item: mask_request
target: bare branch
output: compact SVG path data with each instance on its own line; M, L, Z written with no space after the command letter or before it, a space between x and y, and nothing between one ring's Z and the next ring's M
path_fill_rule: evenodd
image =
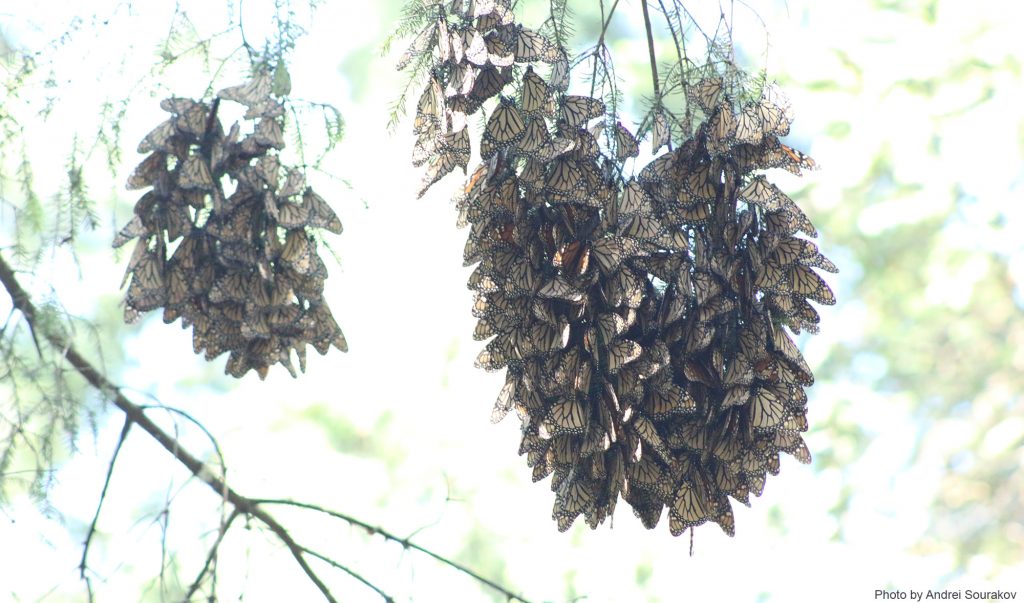
M348 515L312 504L283 499L253 499L249 502L260 505L280 505L296 507L321 513L344 521L352 525L362 528L372 535L379 535L388 540L398 543L404 548L412 549L427 555L444 564L466 574L475 580L490 587L502 594L510 601L519 601L523 603L531 603L529 600L476 573L472 570L462 565L410 541L410 538L402 538L379 527L371 525Z

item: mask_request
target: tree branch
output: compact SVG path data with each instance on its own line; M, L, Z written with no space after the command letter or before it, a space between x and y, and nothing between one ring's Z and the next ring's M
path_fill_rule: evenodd
M519 601L523 603L532 603L529 600L476 573L472 570L419 545L412 542L407 538L402 538L379 527L371 525L353 517L312 504L283 499L251 499L252 503L256 504L292 506L303 509L315 511L344 521L365 530L369 533L379 535L386 539L397 543L408 549L412 549L427 555L444 564L466 574L475 580L490 587L503 595L510 601Z
M648 9L647 0L642 0L641 3L647 39L653 85L654 97L660 100L661 96L653 37L652 26Z
M256 518L267 526L288 548L297 563L328 602L336 603L336 599L314 570L308 564L301 549L288 532L276 519L261 509L249 499L239 494L211 472L206 466L151 420L141 408L126 398L119 389L86 360L63 335L47 330L41 334L55 348L62 351L64 356L81 376L95 388L108 397L126 416L126 421L137 424L162 446L196 477L226 499L239 511ZM8 292L15 307L23 314L30 325L37 326L38 313L30 298L19 283L13 270L0 254L0 280Z

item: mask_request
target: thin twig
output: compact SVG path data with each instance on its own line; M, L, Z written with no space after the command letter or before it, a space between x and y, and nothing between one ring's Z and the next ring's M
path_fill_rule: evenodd
M654 94L656 98L660 99L660 89L652 28L647 2L647 0L642 0L641 3L647 39L650 63Z
M361 575L350 568L322 554L305 547L301 547L303 552L320 560L348 574L355 579L376 592L388 603L394 603L394 598L369 581Z
M598 69L599 56L604 48L604 40L606 33L618 4L619 0L615 0L607 15L604 14L604 5L602 0L600 5L603 22L601 31L593 52L594 63L591 86L590 96L593 97L594 95Z
M192 596L198 591L206 574L215 562L220 545L223 539L234 520L240 515L239 509L235 508L227 519L221 525L216 540L211 547L203 567L192 583L189 587L183 600L190 601Z
M514 600L523 603L531 603L529 600L476 573L470 569L412 542L407 538L402 538L379 527L371 525L348 515L312 504L284 499L253 499L249 502L260 505L285 505L319 512L344 521L352 525L362 528L371 534L379 535L386 539L427 555L442 563L451 567L463 573L501 593L510 601Z
M88 568L87 563L87 558L91 542L96 530L98 519L106 497L113 472L119 453L132 425L132 419L126 415L124 424L114 451L110 460L104 482L92 521L83 544L83 551L79 566L80 577L88 583L86 572Z

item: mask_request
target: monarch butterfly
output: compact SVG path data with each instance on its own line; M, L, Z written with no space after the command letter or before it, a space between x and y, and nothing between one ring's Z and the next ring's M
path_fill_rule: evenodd
M234 101L244 105L254 105L270 96L272 89L272 81L269 72L261 69L250 81L244 84L223 89L218 92L217 96L222 99ZM429 43L430 31L424 30L427 34L427 41L420 41L419 35L413 45L418 43L424 46Z
M776 289L785 281L786 275L783 267L777 261L767 260L762 263L759 271L757 271L754 283L757 288L764 290Z
M785 448L780 447L780 449L796 458L801 464L810 464L812 461L812 456L805 442L799 437L795 437L795 443L790 444ZM785 434L776 434L776 440L785 436Z
M277 213L276 220L278 225L286 229L291 229L302 228L310 223L310 212L308 207L290 202L282 202L277 207Z
M597 261L598 266L604 274L609 275L615 270L629 257L636 255L640 251L639 246L634 240L613 236L607 236L593 242L590 246L593 256Z
M717 316L728 313L736 308L736 302L724 296L719 296L698 307L697 318L698 322L710 322Z
M652 128L652 154L656 154L662 146L669 144L671 135L670 126L663 110L659 110L654 113Z
M487 159L493 156L498 150L516 143L524 134L526 127L522 117L518 109L513 102L503 97L487 122L481 146L481 158Z
M768 87L763 93L760 101L756 106L756 111L765 133L777 136L786 136L789 132L790 124L792 120L789 113L790 108L788 103L780 97L778 103L772 98L782 96L774 93L775 87Z
M588 424L586 409L583 403L573 396L562 400L553 405L546 416L545 425L552 436L563 434L582 434Z
M546 126L545 121L541 118L536 118L529 121L523 136L516 147L519 152L527 157L543 159L549 158L552 148L551 139Z
M559 276L555 276L544 284L540 288L537 292L538 296L547 299L559 299L572 302L578 302L582 297L582 292L576 289L563 278Z
M645 417L639 414L634 414L630 425L643 443L644 455L646 457L648 452L652 451L665 463L671 465L674 461L664 441L658 433L653 423Z
M638 179L641 184L650 185L656 184L673 178L675 174L677 157L676 153L666 153L656 158L652 161L639 172Z
M571 128L585 126L590 120L604 115L606 109L603 101L589 97L584 96L568 95L563 98L562 103L562 109L564 118L567 124Z
M510 373L507 373L505 383L497 398L491 413L490 419L493 424L499 423L507 414L513 405L519 380Z
M326 304L313 304L310 313L317 326L316 337L310 341L314 347L321 355L326 354L328 350L332 346L343 352L349 351L347 341L343 333Z
M719 187L721 183L721 173L713 164L690 171L683 180L683 186L677 198L679 202L685 206L695 201L713 201L717 199Z
M552 326L542 323L537 323L532 326L524 344L521 348L523 356L527 356L554 352L562 349L567 345L569 336L569 326L566 321L560 325Z
M621 161L628 157L637 157L639 153L638 141L632 133L619 122L615 126L614 134L616 153L616 160Z
M756 205L769 212L773 212L779 210L782 206L779 195L784 196L780 189L772 183L768 182L763 175L757 175L738 192L739 199L750 204Z
M707 151L712 155L726 154L734 143L737 125L735 116L729 103L722 103L711 118L708 125Z
M760 107L760 103L747 103L736 120L735 140L741 143L746 143L756 145L760 144L765 134L767 128L765 123L759 112Z
M718 279L710 273L705 271L694 271L692 278L694 285L696 297L698 305L703 305L722 291L722 287Z
M555 60L550 62L553 63L548 82L552 89L563 93L568 89L569 83L570 65L564 52L556 46L554 48Z
M801 413L789 413L777 430L783 433L796 434L808 431L808 422L805 414Z
M634 488L640 491L646 491L660 496L668 492L669 487L665 475L656 462L644 455L639 461L629 463L625 473L627 481L627 492L634 493Z
M602 292L608 303L613 307L625 306L629 308L638 308L643 300L644 289L639 278L628 269L623 267L606 279L603 285Z
M594 496L589 486L580 480L576 479L559 488L556 498L555 507L552 518L557 520L558 530L564 532L569 529L576 518L582 513L589 512L594 503Z
M457 166L461 167L465 170L468 165L471 153L471 146L468 128L462 128L461 130L445 134L442 140L441 147L442 152L452 155L453 160Z
M753 382L754 376L754 367L746 355L742 353L732 360L726 370L722 383L727 386L744 385L749 385Z
M579 456L579 438L570 435L554 436L550 441L546 454L546 460L548 465L558 468L569 468Z
M249 280L246 275L237 272L233 272L225 275L214 282L209 293L209 301L214 304L220 304L227 301L240 302L244 302L249 298L251 289Z
M773 254L774 259L781 265L787 266L796 262L810 259L811 260L820 255L816 246L809 241L803 239L792 237L783 237L775 247Z
M675 208L672 212L677 224L683 224L698 225L707 222L711 217L711 210L706 202L701 201L696 203L689 207L683 207Z
M721 402L720 407L726 409L735 406L741 406L747 403L750 398L750 388L745 385L736 385L728 388Z
M548 86L541 77L534 72L532 66L528 66L522 80L521 105L521 110L526 117L554 116L554 104Z
M253 139L258 145L282 150L286 146L283 135L283 130L280 122L276 119L263 117L258 121L253 134Z
M575 241L561 246L552 258L552 264L557 268L561 268L564 274L574 277L580 276L584 274L589 266L590 248L586 246L580 241Z
M715 331L714 327L706 323L697 323L690 329L686 331L684 345L685 343L685 351L690 354L698 352L705 349L710 343Z
M816 162L802 152L784 144L780 144L780 149L787 156L797 169L796 172L799 176L799 168L804 168L814 170L818 167Z
M472 14L477 17L476 28L481 31L487 31L495 28L501 25L508 25L512 23L513 18L513 14L510 8L492 1L493 2L474 2L474 8L484 5L487 12L480 12L478 17L475 13L479 12L475 9Z
M710 115L718 105L723 86L723 82L721 78L715 76L702 79L695 85L686 87L686 96L688 101L695 103L706 113Z
M414 133L419 135L428 133L431 135L441 128L444 103L442 86L436 77L432 75L417 104L417 109L414 121Z
M112 244L112 248L119 248L131 240L137 237L141 237L146 238L153 233L145 224L139 215L135 214L131 220L120 230L114 238Z
M556 154L564 152L571 152L574 159L584 162L588 162L595 159L600 156L600 148L594 135L585 129L568 127L566 120L559 120L558 125L559 133L564 141L571 143L566 146L563 152L560 148Z
M308 208L310 217L309 225L318 228L322 228L337 235L343 233L343 226L340 220L334 211L327 202L310 187L306 187L303 193L303 205Z
M544 182L544 191L550 195L556 195L568 202L580 201L582 196L586 195L587 183L583 172L577 161L566 157L561 157L553 162Z
M414 58L424 53L430 46L433 43L436 30L434 22L420 31L413 40L408 49L402 53L394 67L398 72L407 68ZM230 90L232 95L238 93L233 91L245 87L243 86L237 86L233 88L228 88L217 93L221 98L226 98L229 100L237 100L228 96L223 96L223 93ZM269 79L267 77L266 86L266 92L270 92Z
M519 296L531 294L536 290L538 281L534 270L527 259L521 258L512 264L505 281L505 291L511 296Z
M496 32L484 36L488 57L488 61L493 65L501 67L506 67L510 66L516 61L516 57L511 46L501 39Z
M642 347L636 342L626 339L620 339L609 345L606 350L605 369L609 374L615 374L621 368L627 364L636 360L642 354Z
M311 273L314 266L313 258L316 254L315 248L315 244L303 229L296 229L288 231L283 249L281 255L282 260L300 274L307 274Z
M126 297L138 310L145 311L152 309L162 304L164 299L163 260L155 250L147 250L145 242L140 240L137 244L134 256L129 264L133 277Z
M489 56L486 42L483 36L475 28L466 28L461 30L460 34L462 50L462 56L471 63L478 66L482 66L487 64Z
M686 390L668 380L658 387L649 389L644 399L644 412L656 421L661 421L677 414L686 414L696 410L696 402Z
M417 193L417 198L421 198L431 186L458 166L458 159L454 154L443 153L438 156L436 156L429 166L421 182L421 186Z
M788 283L793 293L813 300L826 305L834 305L836 301L835 296L825 281L809 267L798 263L790 265L787 269L787 275Z
M709 512L702 492L688 480L684 480L679 487L670 508L670 531L673 536L680 536L686 529L698 526L706 522L709 517Z
M769 388L758 387L751 398L750 413L750 424L756 430L773 430L786 419L786 406Z
M146 135L140 143L137 149L138 153L148 153L154 151L159 151L173 153L175 149L173 143L175 137L178 133L173 119L169 119L159 125Z
M625 331L627 327L625 320L617 314L613 313L600 314L595 322L595 324L598 334L602 342L610 342Z
M539 33L519 25L515 27L514 53L516 62L525 63L531 63L539 60L552 63L555 58L551 43Z
M300 170L292 168L285 169L286 177L285 182L277 192L277 196L281 198L288 198L296 195L303 191L306 186L305 178L303 174Z
M780 328L773 329L773 336L772 341L774 350L780 353L787 362L792 371L792 375L796 382L808 386L813 384L813 376L811 371L805 360L799 350L785 332Z
M653 208L650 197L640 184L634 179L630 179L623 190L617 209L619 217L636 216L648 217L653 215Z
M506 69L497 69L489 66L480 70L475 79L469 91L469 97L474 101L473 105L467 107L465 113L470 114L476 112L476 107L485 100L491 97L496 96L512 81L512 74L510 70ZM458 109L458 107L453 107L453 110Z
M656 241L661 235L663 228L662 224L654 217L641 215L633 215L632 217L622 222L618 229L618 233L623 236L628 237L642 241Z
M197 103L194 102L192 106L177 114L174 120L176 126L179 131L197 140L203 139L207 129L207 123L208 109L205 104Z

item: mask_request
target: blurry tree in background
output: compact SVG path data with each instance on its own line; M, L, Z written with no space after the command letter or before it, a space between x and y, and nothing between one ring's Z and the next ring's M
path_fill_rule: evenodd
M445 263L459 262L463 233L435 228L425 216L449 213L440 222L456 222L444 194L412 206L418 175L405 167L411 141L382 138L388 105L403 88L392 68L406 41L378 60L378 48L402 17L401 4L311 7L301 2L168 5L164 13L113 1L108 13L0 14L0 253L35 305L33 328L13 306L0 304L0 507L5 517L0 593L19 599L84 598L78 571L82 541L92 540L88 573L100 599L181 600L196 579L198 592L265 600L286 591L317 596L290 555L267 541L267 519L206 490L162 451L151 456L110 405L114 393L89 386L67 354L68 344L145 408L153 423L214 468L223 451L238 491L264 492L350 513L319 523L297 508L265 504L293 534L314 572L325 573L320 553L352 573L324 578L339 598L380 599L360 578L399 598L469 600L508 597L447 569L436 576L424 560L405 573L410 539L534 600L676 600L682 571L692 592L750 600L812 600L816 584L855 586L860 601L882 587L1015 586L1010 577L1024 574L1024 409L1019 398L1024 390L1024 255L1022 69L1014 42L1024 15L1018 5L937 1L928 2L723 4L693 2L694 22L729 16L738 65L778 80L795 105L792 145L809 149L823 170L779 183L806 211L822 233L821 248L843 271L832 283L839 304L822 312L821 334L798 341L818 380L808 392L813 471L793 465L768 484L763 504L736 519L757 535L719 542L698 532L696 558L685 560L686 542L656 540L621 510L613 535L589 535L584 526L552 540L547 500L511 451L519 437L486 422L496 381L472 382L460 372L477 353L469 332L454 334L438 307L469 315L469 297L447 297L441 282L460 288L466 274L437 275L404 303L429 293L445 300L418 313L384 314L402 281L433 270L429 248L456 241ZM362 196L368 209L335 206L354 242L327 284L368 304L335 310L354 350L343 360L329 354L296 383L236 384L190 357L189 342L160 324L125 327L115 287L126 253L112 269L109 242L130 213L123 183L137 160L132 148L160 118L159 100L172 95L200 98L243 80L253 62L287 66L292 86L286 151L328 199ZM623 96L620 109L640 121L652 92L640 3L623 0L605 34ZM569 1L572 49L585 52L600 35L611 3ZM697 569L724 557L769 569L738 585ZM318 78L348 89L348 98L299 100ZM94 534L91 527L110 459L125 444ZM515 11L525 24L543 22L550 3L522 1ZM465 450L489 463L489 445L509 459L505 465L471 464ZM211 430L209 440L187 418L162 407L183 408ZM661 30L656 56L673 57L677 51ZM285 591L255 590L262 574L274 577ZM810 576L795 573L818 558L831 563ZM363 527L339 532L332 522L358 519ZM242 431L258 432L249 448L232 437ZM304 29L321 43L303 55ZM617 548L636 532L634 557ZM395 526L385 546L375 525ZM434 188L460 189L458 178L446 178ZM224 486L214 469L198 478ZM382 175L373 162L402 165ZM393 359L371 351L379 338ZM5 544L39 540L40 548ZM614 563L600 552L617 547Z

